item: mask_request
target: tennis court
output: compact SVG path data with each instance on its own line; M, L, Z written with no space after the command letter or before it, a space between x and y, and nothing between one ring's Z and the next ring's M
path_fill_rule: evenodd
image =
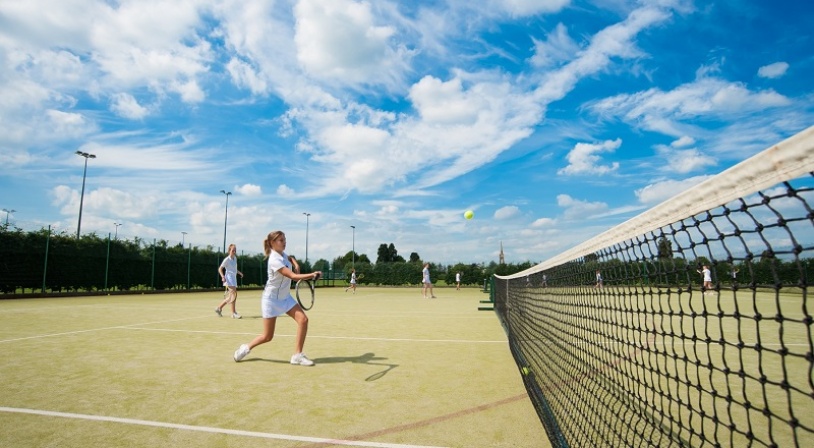
M423 300L419 288L361 288L354 295L339 288L318 288L305 349L316 367L290 366L295 326L292 318L279 318L274 341L254 349L240 364L231 359L237 346L252 339L260 330L259 291L240 290L238 309L244 319L217 318L213 310L222 297L220 292L0 300L0 377L3 381L0 397L0 447L174 446L235 447L371 446L376 447L427 446L470 447L548 446L546 434L529 399L508 348L505 334L494 312L476 310L485 295L477 289L436 288L437 300Z

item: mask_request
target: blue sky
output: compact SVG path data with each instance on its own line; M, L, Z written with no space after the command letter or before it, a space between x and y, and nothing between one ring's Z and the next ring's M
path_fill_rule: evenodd
M632 217L814 123L814 41L811 26L814 4L802 1L563 0L301 1L5 0L0 3L0 204L13 224L28 230L49 226L76 233L84 161L75 151L90 152L82 214L82 231L221 247L228 190L228 241L245 253L259 253L266 233L280 228L288 234L288 251L304 259L307 221L309 260L332 259L354 248L375 260L378 245L393 243L404 258L416 251L423 260L446 264L496 261L502 242L507 262L542 261ZM467 208L476 212L473 221L462 218Z

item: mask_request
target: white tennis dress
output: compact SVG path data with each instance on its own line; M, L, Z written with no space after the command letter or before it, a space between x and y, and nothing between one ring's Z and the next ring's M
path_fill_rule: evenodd
M285 253L281 254L272 250L268 259L268 279L263 292L261 300L261 312L263 318L271 318L286 314L290 309L296 305L296 301L291 294L291 279L280 274L279 270L285 267L293 270L287 255Z
M225 277L224 286L233 287L237 287L237 261L236 257L227 256L220 265L223 267L225 272L224 279Z

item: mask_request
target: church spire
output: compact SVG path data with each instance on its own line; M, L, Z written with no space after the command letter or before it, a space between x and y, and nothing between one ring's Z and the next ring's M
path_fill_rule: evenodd
M503 248L502 241L500 243L499 263L500 265L505 264L505 261Z

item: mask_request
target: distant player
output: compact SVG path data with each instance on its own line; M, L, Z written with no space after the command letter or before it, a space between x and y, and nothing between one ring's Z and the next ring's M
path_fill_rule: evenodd
M708 266L704 265L701 270L696 271L703 276L703 288L704 294L708 294L708 291L712 292L713 287L712 282L711 272Z
M432 299L437 297L433 293L433 287L430 278L429 267L429 263L425 263L422 272L422 283L423 285L422 292L424 299L428 298L427 293L428 291Z
M236 276L239 274L243 278L243 273L237 269L236 245L231 243L228 247L228 254L219 267L218 271L221 277L223 284L226 288L226 293L223 300L215 310L216 314L222 317L222 308L227 304L231 304L232 318L239 319L242 317L236 312L237 286Z
M597 289L602 289L603 287L603 279L600 270L596 270L596 282L594 288Z
M346 293L349 289L352 289L354 295L356 290L357 284L357 278L355 269L352 269L351 272L350 284L345 290Z
M460 290L461 282L461 272L457 272L456 275L456 289L459 290Z

